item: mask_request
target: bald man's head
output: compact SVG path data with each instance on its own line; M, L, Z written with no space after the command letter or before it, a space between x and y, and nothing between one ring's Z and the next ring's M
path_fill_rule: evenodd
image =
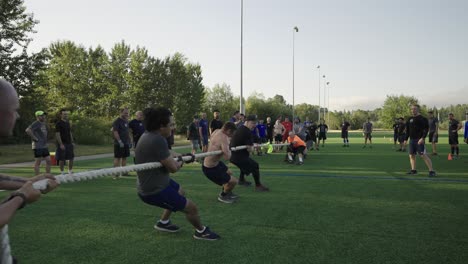
M17 118L19 117L17 111L19 107L19 102L17 93L13 86L8 82L0 78L0 136L7 136L11 135Z

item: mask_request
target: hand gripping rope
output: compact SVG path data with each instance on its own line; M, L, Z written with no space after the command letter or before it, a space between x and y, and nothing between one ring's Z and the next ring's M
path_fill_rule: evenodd
M124 174L135 171L140 171L162 167L162 164L158 162L152 162L148 163L127 166L94 170L70 174L55 176L56 181L60 184L65 183L69 183L94 179L107 176ZM1 230L0 236L1 242L1 250L0 252L1 260L0 264L11 264L13 263L10 249L8 231L8 225L5 225ZM33 183L33 187L38 190L46 190L48 179L44 179ZM216 151L194 154L195 158L204 158L204 157L222 154L221 150ZM289 144L263 144L254 146L254 147L275 146L285 146ZM249 146L240 146L231 148L231 151L246 149ZM193 159L193 156L183 156L182 161L189 161Z

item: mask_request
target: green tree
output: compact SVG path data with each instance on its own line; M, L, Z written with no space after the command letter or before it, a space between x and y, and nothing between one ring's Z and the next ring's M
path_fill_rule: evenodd
M398 96L394 95L390 96L388 95L380 112L380 116L379 117L382 124L385 128L391 128L394 122L395 118L401 117L405 117L409 116L410 112L410 105L419 103L415 97L402 95Z

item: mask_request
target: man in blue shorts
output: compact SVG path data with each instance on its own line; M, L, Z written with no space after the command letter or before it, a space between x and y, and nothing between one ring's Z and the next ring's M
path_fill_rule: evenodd
M202 149L202 152L207 152L208 146L208 139L209 133L208 123L206 115L206 113L201 113L201 117L199 121L199 131L200 141Z
M222 151L222 154L209 156L205 158L202 168L203 172L207 178L216 184L222 186L222 190L218 197L218 201L225 203L232 203L236 200L238 196L232 193L232 191L238 182L236 178L232 176L232 172L228 168L220 159L223 158L228 161L231 157L231 151L229 145L230 139L237 128L235 124L231 122L226 122L221 129L216 130L211 134L210 143L208 149L209 152L216 151Z
M195 239L208 240L216 240L220 238L219 236L201 223L196 204L190 200L184 197L184 192L178 183L170 178L169 174L174 173L181 169L184 162L181 157L176 161L169 150L166 138L170 136L172 130L175 125L172 114L167 108L159 107L145 109L144 113L145 133L142 135L135 151L135 158L137 164L153 162L158 162L163 165L158 168L150 169L137 172L137 181L138 195L142 201L150 205L156 206L164 209L161 218L154 226L155 229L167 232L177 232L179 227L171 223L170 218L172 212L181 211L185 213L187 219L192 225L196 229L193 236ZM191 160L194 161L194 155Z
M420 106L414 103L411 108L412 117L409 118L406 126L407 130L405 142L405 146L409 138L409 154L411 169L407 174L412 175L417 174L416 165L416 154L419 154L426 164L429 170L429 177L435 177L436 174L432 166L432 162L426 153L425 146L425 139L428 134L429 126L427 118L423 117L420 113Z

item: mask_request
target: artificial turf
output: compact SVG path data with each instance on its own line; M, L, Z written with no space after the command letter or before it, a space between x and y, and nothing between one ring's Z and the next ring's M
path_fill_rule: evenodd
M197 163L188 165L172 176L186 191L188 197L198 205L202 221L222 237L220 241L199 241L192 238L193 230L181 213L174 214L171 221L181 227L180 232L172 234L158 232L152 227L162 210L143 204L136 195L135 176L124 177L118 180L107 178L69 184L64 184L35 203L18 212L10 226L10 236L13 253L24 263L250 263L466 263L468 256L468 177L466 171L468 158L466 145L461 146L462 156L460 160L447 161L448 148L441 136L439 147L440 155L432 158L438 177L427 178L427 170L421 159L417 159L419 175L408 177L405 173L409 168L408 155L392 150L393 143L389 141L390 134L375 134L373 149L363 148L361 134L352 134L350 148L344 148L336 135L331 135L324 148L310 152L303 166L293 165L283 162L284 152L254 158L260 163L262 182L272 189L270 193L255 193L252 187L237 186L234 192L241 196L235 204L219 203L216 198L220 188L206 179ZM108 167L112 165L112 159L100 159L76 163L76 171ZM19 168L0 171L16 175L28 175L32 168ZM230 168L238 175L238 169L229 164Z

